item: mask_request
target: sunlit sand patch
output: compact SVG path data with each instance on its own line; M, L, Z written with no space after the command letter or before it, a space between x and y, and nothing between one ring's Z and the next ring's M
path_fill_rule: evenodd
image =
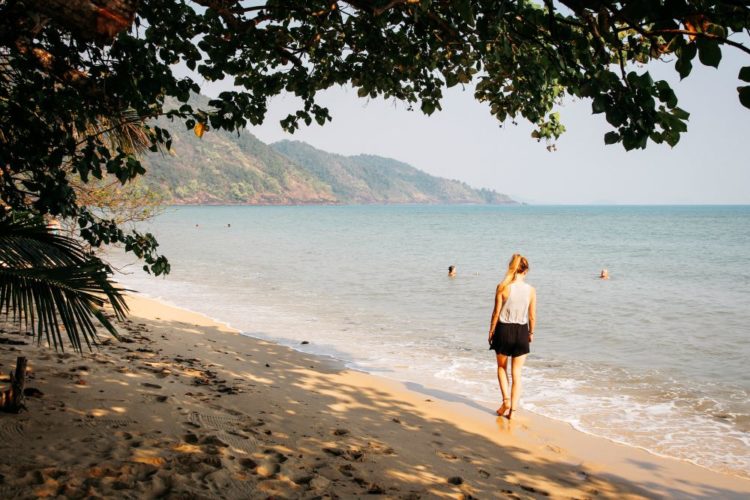
M165 368L169 368L173 367L174 363L163 362L155 361L144 361L143 364L152 367L158 368L160 367Z
M200 371L195 369L189 368L185 369L180 370L181 374L188 377L202 377L204 373Z
M346 391L339 387L334 390L326 388L319 388L319 386L312 386L307 390L310 390L314 388L318 388L318 393L322 395L329 396L336 399L341 401L354 402L355 398L347 394Z
M468 497L461 495L457 496L455 492L441 491L434 488L425 490L429 493L430 497L442 498L446 498L457 499L455 498L463 499ZM510 497L513 498L519 498L517 497ZM468 498L474 498L473 496Z
M91 477L103 477L109 472L107 468L95 466L88 469L88 476Z
M424 485L432 485L445 482L445 478L439 477L425 470L417 471L407 471L409 472L393 470L389 470L385 473L394 479L408 483L412 483L417 482Z
M85 415L86 418L84 422L88 425L93 426L102 426L112 428L127 427L137 422L130 417L114 414L107 409L97 408L88 411Z
M196 445L186 443L182 443L173 447L172 449L178 452L185 453L201 453L203 449Z
M259 377L249 373L243 373L239 374L244 378L251 381L262 384L272 384L274 381L271 379L263 377Z
M352 402L343 402L332 404L327 406L329 409L338 413L344 413L349 411L353 411L358 409L371 410L372 408L371 406L364 404L351 401Z
M37 488L33 491L34 496L38 498L46 498L56 496L60 485L57 481L51 478L46 478L44 484Z
M132 460L135 462L148 464L156 466L160 466L165 463L165 459L160 456L161 450L155 449L139 448L134 450L134 454Z
M220 366L224 369L226 376L240 380L242 380L246 378L246 374L243 372L237 372L222 366L222 365L213 365L216 366Z
M251 454L252 453L247 450L230 445L228 448L233 454L237 455L241 455L250 456Z
M122 386L129 386L130 384L126 382L121 380L111 379L105 379L104 382L121 385Z

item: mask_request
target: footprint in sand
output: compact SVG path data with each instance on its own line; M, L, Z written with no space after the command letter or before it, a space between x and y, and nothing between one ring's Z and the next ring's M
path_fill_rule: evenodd
M561 454L563 453L563 449L555 445L554 445L549 444L545 447L549 450L557 454Z
M394 455L396 454L395 450L391 447L381 443L373 441L368 442L368 447L370 451L378 454L389 455Z
M446 460L448 460L453 461L458 459L458 456L454 454L448 452L440 451L436 451L437 455Z
M218 437L224 442L233 448L249 453L257 451L258 445L258 441L253 437L242 432L242 426L246 423L246 419L235 416L210 415L197 412L191 412L189 419L190 427L199 428L205 428L217 431Z
M261 478L270 478L277 474L281 468L281 464L288 460L286 456L276 450L268 449L264 451L264 458L259 463L255 471Z
M519 487L525 491L539 495L548 497L550 494L549 492L542 490L529 486L523 485L519 485Z
M145 402L157 402L161 403L165 402L169 399L168 396L164 395L157 394L151 393L145 393L140 395Z
M336 457L340 457L345 459L349 461L363 461L364 453L359 449L355 447L350 448L345 450L340 448L334 447L325 447L321 449L326 453L332 456Z
M24 491L24 489L16 488L16 487L0 485L0 498L4 498L8 499L13 498L21 498L24 493L28 493L28 491Z
M237 416L211 415L193 411L195 412L190 412L189 421L195 424L220 430L226 430L233 429L242 424L242 420Z
M16 417L8 416L0 419L0 442L21 440L25 438L24 426L22 422L16 420Z
M103 427L114 428L126 427L138 423L134 419L127 417L97 417L88 415L84 421L88 425L92 427L102 426Z
M352 477L356 470L351 464L344 464L339 467L339 472L345 476L350 477Z

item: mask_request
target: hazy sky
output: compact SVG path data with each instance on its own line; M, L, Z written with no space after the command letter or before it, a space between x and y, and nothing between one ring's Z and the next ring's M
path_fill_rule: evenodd
M673 84L682 108L691 113L688 132L674 149L649 142L647 150L626 152L621 145L604 146L603 136L609 129L603 115L592 115L589 101L568 101L560 110L567 131L557 143L558 151L552 152L530 137L531 127L526 123L498 125L486 106L474 101L471 89L449 88L441 111L427 117L417 111L408 112L404 103L359 99L353 89L337 89L326 92L321 103L329 107L334 120L322 127L313 124L290 135L281 130L278 121L295 108L293 96L278 96L272 103L268 117L262 126L249 128L251 132L267 143L287 138L305 141L320 149L346 155L369 153L398 159L434 175L461 180L475 187L488 187L529 203L732 204L750 204L750 110L740 106L737 93L739 67L750 64L750 58L728 47L718 70L702 66L696 58L692 75L681 83L672 64L656 63L648 67L654 79L667 79ZM204 85L203 92L212 96L222 85Z

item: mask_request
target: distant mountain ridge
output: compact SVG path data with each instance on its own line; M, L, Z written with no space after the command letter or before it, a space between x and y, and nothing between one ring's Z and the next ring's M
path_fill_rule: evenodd
M339 203L357 204L380 203L451 203L506 204L515 202L506 195L487 189L475 189L462 182L432 176L410 165L393 159L372 155L342 156L317 149L303 142L286 140L271 144L272 148L300 165L319 180L328 185Z
M237 204L260 205L327 204L449 203L503 204L516 203L507 196L488 189L474 189L462 182L435 177L400 161L371 155L343 156L319 150L303 142L286 140L268 146L246 130L239 134L222 131L208 130L201 139L182 125L163 119L155 120L156 125L171 131L173 142L169 153L150 154L142 161L148 172L143 178L144 184L162 192L171 204ZM203 96L196 96L196 100L204 100Z

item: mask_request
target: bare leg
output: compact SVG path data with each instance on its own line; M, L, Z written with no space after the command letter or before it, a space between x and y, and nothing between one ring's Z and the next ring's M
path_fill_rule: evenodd
M512 418L512 412L518 408L522 387L522 379L521 372L527 355L521 355L523 356L513 357L511 367L512 376L511 399L511 406L508 418Z
M497 411L497 415L502 416L511 408L509 394L510 396L509 383L507 372L508 356L501 354L497 354L497 372L498 380L503 400L502 406Z

